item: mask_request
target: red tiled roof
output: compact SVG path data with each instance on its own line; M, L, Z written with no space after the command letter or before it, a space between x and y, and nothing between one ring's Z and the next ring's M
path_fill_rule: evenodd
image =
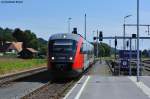
M10 49L14 49L18 52L22 51L22 44L24 43L20 42L12 42L11 44L7 49L7 50Z

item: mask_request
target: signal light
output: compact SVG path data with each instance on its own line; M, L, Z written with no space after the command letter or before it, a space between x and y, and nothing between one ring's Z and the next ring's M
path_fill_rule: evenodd
M136 38L136 34L132 34L132 38Z
M103 34L101 30L99 33L99 41L103 41Z
M93 40L96 40L96 37L93 37Z
M76 27L74 28L73 29L72 33L75 34L77 34L77 28Z

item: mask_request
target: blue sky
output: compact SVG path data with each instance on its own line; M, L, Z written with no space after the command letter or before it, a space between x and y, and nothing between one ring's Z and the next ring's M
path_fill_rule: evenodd
M47 40L52 34L66 32L68 31L68 25L67 21L70 16L72 18L71 23L71 28L76 27L77 27L80 34L84 34L84 13L88 14L87 15L87 37L91 42L93 35L93 31L95 31L98 29L103 31L104 32L104 36L109 36L122 35L122 31L123 17L127 15L132 14L132 16L125 21L128 23L136 23L136 0L23 0L23 4L10 4L0 3L0 13L1 11L0 20L0 26L4 28L8 27L11 28L15 29L14 28L18 27L24 30L25 29L29 29L37 34L38 37L41 37ZM150 0L140 0L140 23L143 24L150 24ZM127 31L127 35L131 35L131 33L136 33L136 28L130 27L128 27L126 31ZM150 48L150 45L146 44L148 42L145 40L140 43L142 49L146 48ZM140 28L140 35L143 36L149 36L145 33L146 29L147 28ZM119 48L122 48L121 41L120 42ZM108 39L103 41L108 43ZM113 40L112 43L113 45Z

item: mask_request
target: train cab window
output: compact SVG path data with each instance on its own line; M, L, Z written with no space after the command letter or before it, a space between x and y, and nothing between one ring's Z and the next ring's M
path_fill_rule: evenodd
M72 40L53 40L52 42L51 40L50 47L50 51L53 52L58 52L56 53L62 52L60 53L65 52L71 52L75 51L76 47L76 41Z

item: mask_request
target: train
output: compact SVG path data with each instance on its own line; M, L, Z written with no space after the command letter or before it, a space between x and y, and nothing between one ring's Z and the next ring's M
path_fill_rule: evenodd
M47 66L48 70L52 75L57 77L62 76L76 77L82 73L85 70L94 63L94 46L89 42L84 39L80 34L72 33L57 33L59 34L55 34L50 37L48 43L48 64Z

